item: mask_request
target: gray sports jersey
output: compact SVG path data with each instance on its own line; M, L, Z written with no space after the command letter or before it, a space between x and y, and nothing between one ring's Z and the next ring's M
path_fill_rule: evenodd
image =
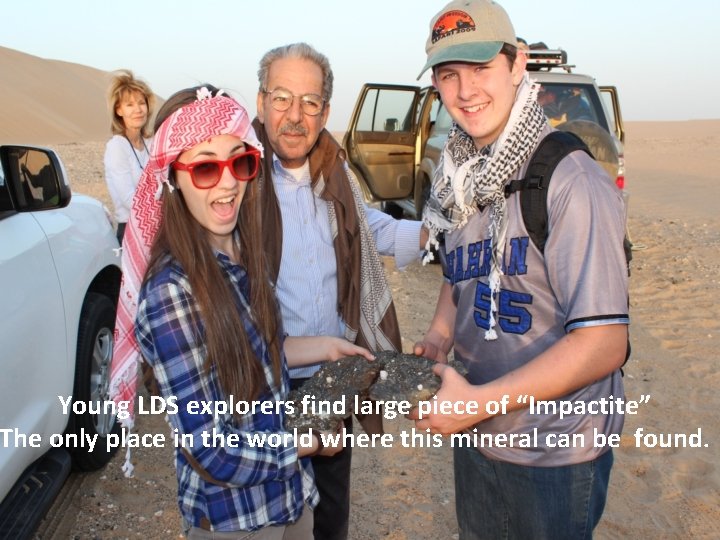
M446 235L447 276L453 287L453 298L457 307L454 344L455 356L468 367L470 383L479 384L493 380L530 361L575 328L611 324L629 324L627 268L623 250L624 210L621 195L599 166L583 152L577 151L563 159L555 170L548 193L548 237L543 256L529 238L523 222L518 192L507 199L508 225L501 290L497 299L497 340L485 341L490 303L488 281L490 246L488 235L489 208L474 214L463 228ZM502 434L533 434L537 427L537 447L523 448L480 447L481 451L491 458L532 466L553 466L584 462L595 458L608 448L593 448L594 429L605 435L621 433L623 415L573 415L562 418L558 415L530 415L528 408L505 415L499 415L477 426L477 433ZM561 401L586 402L603 398L624 398L621 374L617 372L565 397ZM584 434L584 447L548 448L545 443L547 434L575 434Z

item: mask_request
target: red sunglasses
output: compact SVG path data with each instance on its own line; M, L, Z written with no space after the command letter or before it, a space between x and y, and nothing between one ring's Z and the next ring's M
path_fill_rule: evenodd
M240 154L235 155L226 160L207 160L184 164L177 161L173 162L172 167L175 170L185 171L189 172L191 180L194 186L199 189L209 189L218 184L222 176L225 167L228 167L232 175L237 181L244 182L252 180L258 174L260 151L253 149Z

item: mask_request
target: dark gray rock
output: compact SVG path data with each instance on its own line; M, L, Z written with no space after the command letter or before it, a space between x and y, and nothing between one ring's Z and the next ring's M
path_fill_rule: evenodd
M370 386L382 368L376 361L371 362L360 356L352 356L325 363L315 374L289 395L288 400L294 402L294 413L286 416L286 430L296 428L303 431L313 428L324 432L335 431L340 421L353 414L354 396L366 397ZM308 414L303 414L303 399L307 395L305 401Z
M367 399L388 402L406 401L415 406L418 402L430 399L440 389L441 379L431 371L436 362L425 357L391 351L377 352L375 361L370 362L359 356L346 357L333 362L328 362L299 388L290 393L288 400L294 402L294 413L286 416L286 429L335 431L340 421L352 414L356 395L361 402ZM449 364L465 376L467 372L462 364L453 361ZM303 414L303 399L306 395L307 408L307 414Z
M383 368L380 372L378 377L371 387L369 393L370 398L379 401L409 401L414 407L420 401L428 400L440 389L441 379L431 371L436 362L424 357L408 354L394 354L383 361Z

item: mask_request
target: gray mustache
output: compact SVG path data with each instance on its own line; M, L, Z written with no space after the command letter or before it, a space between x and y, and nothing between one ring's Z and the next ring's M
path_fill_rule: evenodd
M288 133L292 134L303 135L303 136L307 135L307 129L301 125L295 124L286 124L279 129L278 134L280 135Z

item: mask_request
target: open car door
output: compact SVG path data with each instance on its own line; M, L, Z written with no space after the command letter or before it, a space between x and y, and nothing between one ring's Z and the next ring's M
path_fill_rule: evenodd
M418 121L417 112L421 98L421 88L412 86L388 85L370 83L363 86L359 96L343 143L351 167L357 175L367 201L380 201L404 199L412 196L414 188L414 180L418 131Z
M619 140L624 143L624 131L617 90L615 86L599 86L606 107L608 107L610 113L609 118L613 124L611 128L618 139Z

